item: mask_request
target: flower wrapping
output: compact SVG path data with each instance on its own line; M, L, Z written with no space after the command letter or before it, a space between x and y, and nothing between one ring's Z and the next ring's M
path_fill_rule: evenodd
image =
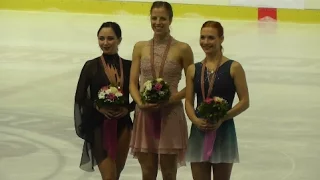
M153 80L149 80L144 83L144 88L142 92L141 93L141 99L143 103L158 103L168 101L171 95L170 89L168 84L162 78L158 78ZM151 133L152 131L152 136L157 139L161 138L160 137L161 131L161 125L162 113L160 108L158 111L154 111L149 113L149 116L148 114L150 120L148 124L149 124L148 130L149 128Z
M229 109L229 105L227 101L224 99L220 97L215 97L211 98L208 98L203 101L204 102L200 104L197 109L199 114L201 118L206 119L208 122L213 124L216 123L226 115ZM206 131L205 134L203 145L204 145L203 152L203 159L204 161L208 161L213 152L215 139L216 139L216 131Z
M110 107L111 108L116 109L118 105L123 105L125 101L121 88L113 85L108 85L110 86L105 86L101 88L98 92L98 97L95 101L96 104L98 108L106 107ZM106 119L103 121L102 130L103 147L108 153L108 157L109 155L112 159L116 159L117 149L117 119Z

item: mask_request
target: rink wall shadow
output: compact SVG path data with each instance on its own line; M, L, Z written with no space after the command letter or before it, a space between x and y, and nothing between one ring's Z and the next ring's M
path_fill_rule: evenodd
M272 17L275 21L305 23L320 23L320 10L281 9L272 9L264 8L248 7L230 6L208 5L184 4L178 4L172 3L175 17L188 18L203 18L214 19L237 20L246 20L253 21L262 19L263 20L268 20L268 16ZM0 9L7 10L32 11L61 12L63 12L97 14L126 15L140 15L145 16L149 14L151 3L147 2L110 1L106 0L1 0ZM261 18L261 12L264 13L267 18Z

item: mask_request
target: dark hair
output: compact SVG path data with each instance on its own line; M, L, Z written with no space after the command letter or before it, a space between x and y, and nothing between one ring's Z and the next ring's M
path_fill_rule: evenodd
M122 32L120 27L119 24L115 23L117 22L112 22L108 21L110 22L104 22L99 29L97 33L97 36L99 36L99 32L100 32L102 28L111 28L114 32L116 35L118 39L122 38Z
M171 4L165 1L157 1L153 2L153 3L150 10L150 16L151 14L153 9L156 8L160 8L162 7L166 9L168 13L169 18L170 22L173 18L173 10Z
M207 21L202 25L201 29L206 27L210 27L212 28L217 29L219 38L223 38L224 36L224 29L220 22L209 20L210 21ZM222 45L221 47L221 51L223 49Z

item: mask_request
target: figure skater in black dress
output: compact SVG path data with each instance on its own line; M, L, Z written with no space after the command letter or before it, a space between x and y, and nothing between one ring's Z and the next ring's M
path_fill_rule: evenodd
M121 58L118 54L118 47L121 41L121 28L116 22L104 22L101 26L97 33L99 46L103 52L102 55L86 62L83 67L79 79L75 95L75 100L74 115L75 127L77 135L84 140L83 151L80 166L80 168L86 171L94 171L94 166L97 164L103 180L118 180L126 162L131 134L132 125L132 121L129 114L134 110L135 102L129 102L129 78L131 65L131 61ZM99 89L112 83L116 83L121 85L123 94L126 99L125 105L117 108L98 108L94 101L98 96Z

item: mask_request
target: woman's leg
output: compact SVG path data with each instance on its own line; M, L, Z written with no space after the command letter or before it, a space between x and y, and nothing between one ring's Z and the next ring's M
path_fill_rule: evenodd
M231 163L218 163L220 164L215 164L213 165L214 173L214 180L230 180L232 170L233 166L233 164Z
M176 180L177 170L177 155L175 154L161 154L160 157L160 164L163 180Z
M211 180L211 172L212 164L207 162L193 162L195 163L191 163L191 167L193 179L196 180Z
M129 149L129 145L131 136L131 130L127 127L125 127L122 131L119 138L118 142L117 151L116 167L117 173L117 180L119 180L120 176L121 173L123 169L124 169L128 154Z
M142 176L143 176L142 180L156 180L157 176L158 168L158 155L154 153L146 153L140 152L136 155L138 156L138 160L140 164L142 171Z
M101 174L102 178L102 180L116 180L117 173L115 161L108 157L107 156L106 152L103 149L102 142L101 127L99 127L95 129L94 134L94 142L92 150L93 150L93 154L97 162L99 170Z

